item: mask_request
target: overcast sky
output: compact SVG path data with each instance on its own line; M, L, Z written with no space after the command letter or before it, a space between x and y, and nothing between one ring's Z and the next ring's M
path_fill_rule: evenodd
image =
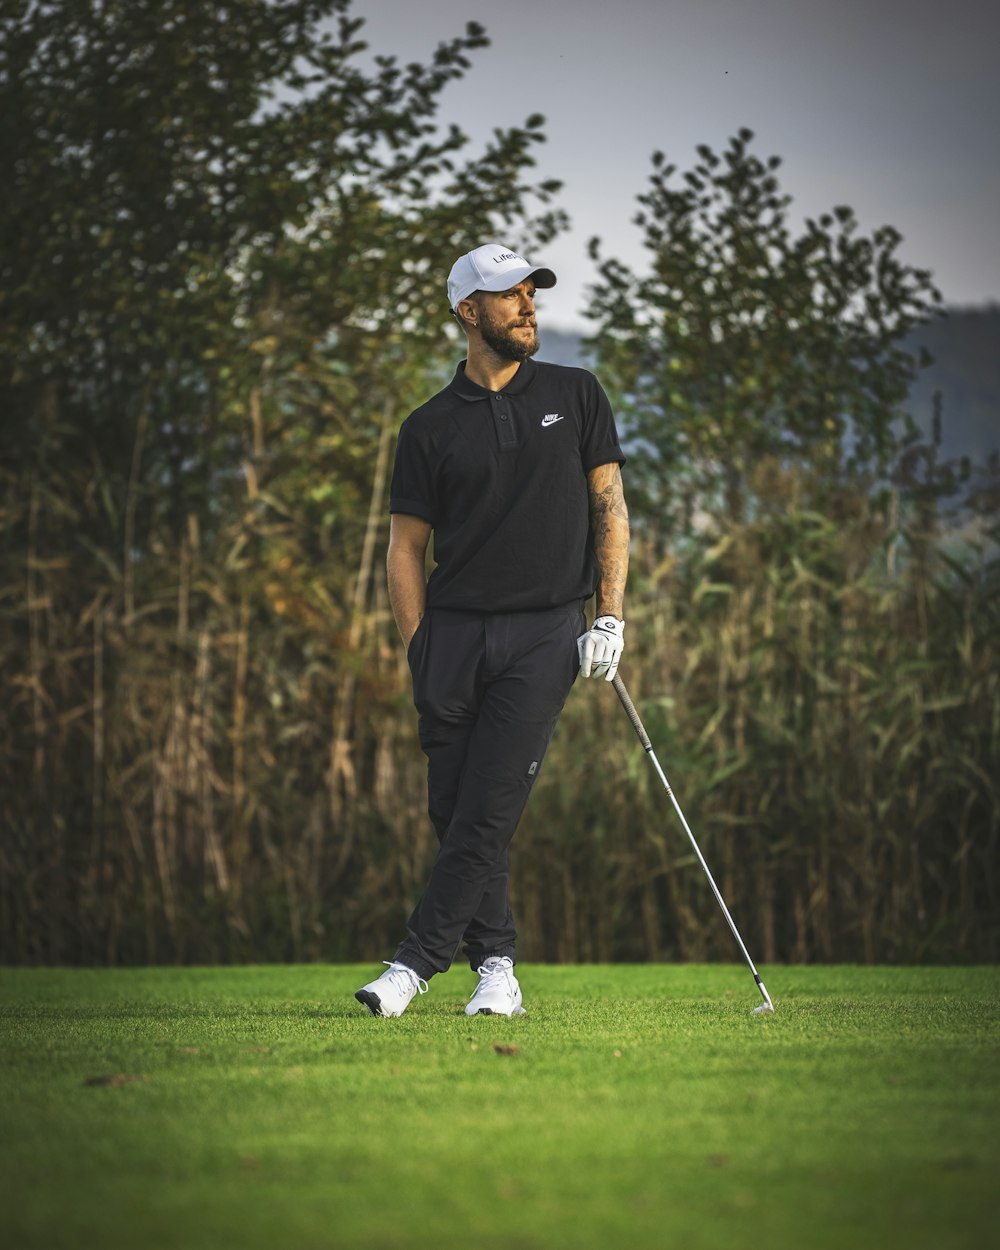
M496 126L519 124L534 111L546 115L548 143L537 149L540 176L562 179L562 200L574 229L535 260L551 263L560 280L541 307L549 324L579 328L586 284L594 277L585 246L592 234L602 236L606 251L641 269L644 263L639 233L630 223L657 147L682 169L692 165L699 142L720 150L741 126L754 130L756 154L784 158L779 175L799 221L843 202L855 208L865 234L888 222L903 233L902 257L931 270L949 305L1000 302L1000 4L995 0L606 0L511 0L491 5L479 0L354 0L373 53L398 54L403 62L426 61L436 45L476 20L486 27L492 46L477 52L465 79L445 89L441 121L456 121L480 144Z

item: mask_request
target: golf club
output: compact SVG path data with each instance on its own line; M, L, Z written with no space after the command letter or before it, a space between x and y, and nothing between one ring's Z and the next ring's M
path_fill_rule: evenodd
M758 988L765 1002L754 1009L754 1014L774 1012L774 1005L741 937L677 800L653 750L650 740L620 675L615 674L612 683L645 751L651 760L682 824L732 932L752 973Z

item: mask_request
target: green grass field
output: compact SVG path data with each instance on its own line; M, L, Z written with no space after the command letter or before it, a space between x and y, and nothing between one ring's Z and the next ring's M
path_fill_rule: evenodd
M370 965L128 970L3 970L0 974L2 1243L5 1247L184 1248L432 1248L439 1250L765 1246L772 1250L981 1248L993 1241L1000 1216L1000 969L772 968L761 971L778 1008L773 1018L750 1013L760 999L746 967L519 967L528 1014L520 1018L466 1018L462 1010L475 978L463 967L439 978L400 1020L373 1020L353 999L353 990L375 971Z

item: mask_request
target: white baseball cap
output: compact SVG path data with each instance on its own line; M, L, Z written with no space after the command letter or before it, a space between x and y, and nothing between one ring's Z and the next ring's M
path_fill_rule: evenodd
M532 276L537 288L550 288L556 284L556 276L550 269L532 266L525 259L502 244L491 242L482 245L460 257L452 267L448 280L449 307L454 311L459 303L477 290L495 292L508 290Z

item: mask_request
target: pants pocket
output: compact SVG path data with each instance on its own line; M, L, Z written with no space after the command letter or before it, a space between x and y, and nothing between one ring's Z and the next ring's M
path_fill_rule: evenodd
M406 656L411 675L412 692L415 705L419 706L424 685L424 676L427 664L428 645L430 630L430 612L426 610L407 648Z
M412 670L418 655L423 649L423 640L429 625L429 611L425 611L419 622L417 627L408 644L406 654L407 660Z

